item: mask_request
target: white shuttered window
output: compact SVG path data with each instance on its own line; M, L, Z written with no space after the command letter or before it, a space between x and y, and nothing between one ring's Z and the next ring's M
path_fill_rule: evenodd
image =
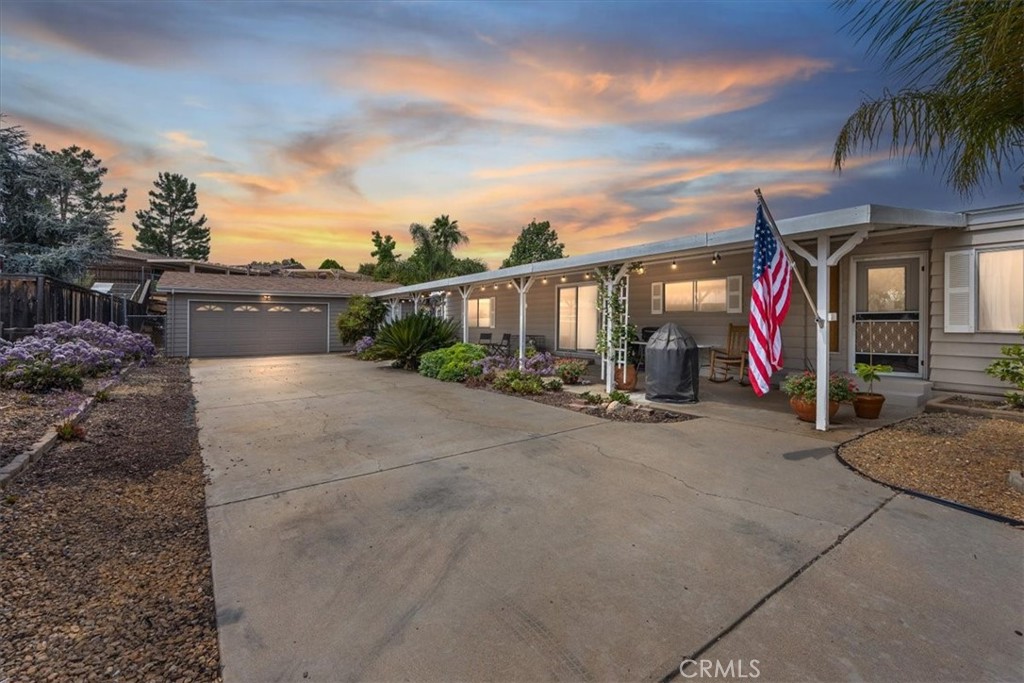
M971 333L975 331L975 318L973 285L974 281L974 253L971 249L960 251L950 251L945 254L944 271L945 275L944 288L944 331L948 333Z

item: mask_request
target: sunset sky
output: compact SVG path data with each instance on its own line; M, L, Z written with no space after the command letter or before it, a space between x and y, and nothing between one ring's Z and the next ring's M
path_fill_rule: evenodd
M118 223L126 248L135 241L131 221L159 171L180 172L198 184L200 206L212 229L212 261L232 264L295 257L311 268L330 256L351 270L369 259L371 229L395 235L402 255L411 252L407 226L449 213L472 239L459 254L482 258L495 268L529 220L550 220L570 255L753 223L753 188L760 186L778 218L868 203L951 210L1021 201L1020 178L1005 175L967 203L945 188L937 174L875 153L861 157L840 176L829 164L834 135L865 93L878 94L884 85L875 61L841 29L845 19L826 2L539 2L529 3L17 2L0 2L0 110L50 148L76 144L94 150L108 168L109 189L128 187L128 210Z

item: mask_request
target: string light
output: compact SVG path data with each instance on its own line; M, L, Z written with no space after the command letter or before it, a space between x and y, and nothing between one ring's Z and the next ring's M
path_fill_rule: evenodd
M713 256L712 261L713 265L717 265L717 263L721 260L721 256L719 252L715 252Z
M561 282L566 282L566 276L561 276L560 279Z
M543 278L542 280L542 284L546 284L548 283L548 279L547 278Z
M675 260L673 260L671 264L671 268L674 270L677 269L677 264Z

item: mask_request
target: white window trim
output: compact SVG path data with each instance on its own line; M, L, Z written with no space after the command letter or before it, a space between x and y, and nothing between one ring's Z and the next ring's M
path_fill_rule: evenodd
M982 254L1009 251L1024 251L1024 244L1009 244L1011 245L995 246L974 249L972 281L974 285L974 292L971 299L972 307L972 321L975 327L974 331L989 334L1018 334L1017 328L994 330L981 328L980 312L981 282L980 263Z
M664 314L664 282L652 282L651 287L651 314L656 315Z
M653 285L662 285L662 310L666 313L688 313L706 314L743 313L742 280L741 274L732 276L695 278L683 280L674 280L662 283L652 283L652 313L654 313L653 306ZM724 309L715 311L702 310L698 307L697 298L698 282L724 281L726 296ZM667 305L666 289L669 284L692 283L693 300L691 308L682 310L670 310ZM730 294L736 294L738 306L730 306Z
M494 329L496 326L496 297L479 297L468 299L467 305L468 327L476 329ZM485 300L489 300L491 312L490 317L490 326L479 326L479 305L478 301ZM470 313L473 308L477 309L475 315Z

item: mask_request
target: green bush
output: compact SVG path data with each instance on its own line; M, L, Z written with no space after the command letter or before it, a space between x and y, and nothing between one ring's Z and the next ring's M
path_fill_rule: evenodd
M563 390L563 383L561 379L557 378L552 378L549 380L544 382L543 386L546 391L555 392L559 392Z
M486 348L477 344L457 343L451 346L426 353L420 358L419 374L444 381L457 382L463 381L469 376L479 375L482 369L473 362L483 359L487 354Z
M564 384L578 384L585 373L587 369L587 363L585 360L573 359L564 359L558 361L555 367L556 373Z
M390 359L395 361L395 366L414 370L418 368L422 354L453 344L458 324L450 320L435 317L429 312L423 311L384 325L377 333L375 345L382 359Z
M495 389L508 393L530 395L542 394L545 389L544 383L541 377L537 375L526 374L517 369L512 369L498 375L495 379L492 385Z
M583 391L579 396L587 403L593 405L597 405L603 403L604 399L598 394L593 393L589 391Z
M1010 383L1016 387L1016 391L1008 391L1005 395L1007 403L1018 408L1024 408L1024 347L1020 344L1015 344L1002 347L1001 352L1004 357L993 362L986 369L986 373L1002 381ZM1024 324L1019 328L1024 337Z
M624 405L630 405L632 402L629 394L625 392L617 390L614 390L608 394L611 401L616 401Z
M41 393L52 390L80 390L83 386L83 373L79 366L54 363L48 359L42 358L8 366L0 367L0 388L11 388L34 393Z
M343 344L354 344L365 336L373 336L384 320L388 308L381 300L367 296L357 296L350 299L348 307L345 312L337 317L337 327L340 339Z

